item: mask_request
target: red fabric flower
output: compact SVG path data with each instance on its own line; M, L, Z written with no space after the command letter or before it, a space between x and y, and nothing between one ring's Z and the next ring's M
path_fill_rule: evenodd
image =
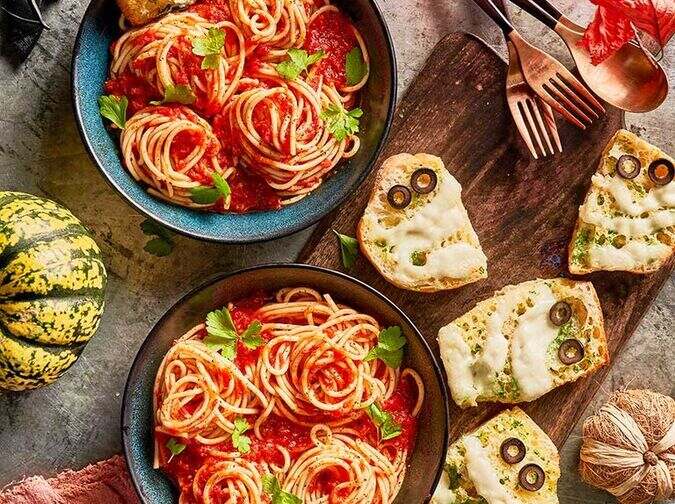
M598 6L595 17L586 30L581 44L590 52L594 64L598 64L613 54L632 38L634 34L631 24L653 37L663 47L675 33L675 0L590 0Z

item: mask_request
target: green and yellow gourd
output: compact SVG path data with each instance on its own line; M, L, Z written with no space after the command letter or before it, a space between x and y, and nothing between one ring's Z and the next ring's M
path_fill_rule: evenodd
M84 226L71 212L52 201L22 193L0 191L0 389L21 390L36 388L53 382L75 362L85 345L97 330L104 306L104 294L107 277L100 250Z

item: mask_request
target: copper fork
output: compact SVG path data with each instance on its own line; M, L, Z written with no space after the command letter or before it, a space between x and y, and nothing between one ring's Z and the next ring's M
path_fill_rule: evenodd
M543 158L549 154L554 155L557 151L562 153L562 147L551 107L540 99L527 83L522 72L518 55L513 44L504 32L508 49L509 61L506 82L506 99L513 119L521 136L534 158L538 159L540 153ZM495 6L509 19L508 12L504 0L495 0Z
M539 153L544 157L556 154L554 147L562 154L562 146L551 107L540 99L527 83L522 72L517 52L511 42L507 41L509 56L509 64L506 83L506 97L513 119L522 138L535 159L539 158Z
M512 42L515 51L518 55L522 72L528 84L540 98L569 121L583 130L603 113L605 109L589 90L560 63L556 59L524 40L506 17L495 5L492 0L474 0L500 27L508 39Z

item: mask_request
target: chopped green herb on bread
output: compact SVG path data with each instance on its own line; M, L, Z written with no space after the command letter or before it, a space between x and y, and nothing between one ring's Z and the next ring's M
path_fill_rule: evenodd
M569 247L569 271L574 274L584 274L599 270L622 271L644 274L656 271L669 259L675 248L675 184L673 180L673 159L660 150L626 130L619 130L607 146L601 159L599 168L592 178L592 184L580 209L578 218Z
M447 170L440 158L427 154L398 154L387 159L378 171L373 192L363 216L358 225L358 239L362 251L384 278L401 288L424 292L432 292L456 288L487 277L487 261L461 199L461 186Z
M443 473L431 500L431 504L557 504L557 482L560 476L559 457L556 447L542 429L518 407L503 412L449 446Z
M559 385L576 380L591 373L609 361L602 312L596 292L590 282L579 282L563 279L529 281L503 288L492 297L477 304L473 309L444 327L438 333L439 346L453 400L461 407L470 407L488 401L512 404L536 399Z

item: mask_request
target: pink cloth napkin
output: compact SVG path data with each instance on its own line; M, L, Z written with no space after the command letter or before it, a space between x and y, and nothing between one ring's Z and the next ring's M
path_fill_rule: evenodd
M40 476L29 477L15 484L0 492L0 504L141 504L134 489L123 457L118 455L95 464L90 465L79 471L65 471L52 478L46 479Z

